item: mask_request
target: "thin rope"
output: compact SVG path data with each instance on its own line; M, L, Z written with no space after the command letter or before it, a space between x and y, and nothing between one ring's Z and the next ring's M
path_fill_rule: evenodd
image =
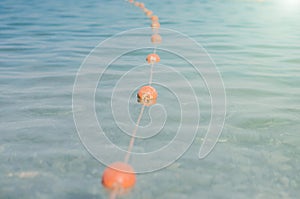
M115 190L111 191L109 198L110 199L116 199L117 195L119 190L117 189L113 189Z
M150 74L149 81L149 85L152 85L153 75L154 62L153 64L152 62L150 69Z
M134 145L135 139L140 122L142 118L145 107L145 105L142 106L142 107L139 115L134 129L132 134L131 135L131 139L128 147L127 152L124 159L124 162L127 163L129 162L130 156L132 150ZM150 70L149 85L153 84L152 83L153 75L154 62L152 62L151 65ZM156 48L155 47L153 53L157 52L156 51Z
M136 134L141 120L145 107L145 105L143 105L140 112L139 116L136 123L135 127L131 136L132 136L128 147L127 152L124 159L124 162L127 163L129 162L129 160L131 153L132 150L134 145Z
M145 109L145 105L143 105L141 109L135 126L131 135L130 143L129 144L126 154L124 158L124 162L127 163L129 162L132 150L133 149L136 136L139 125L143 115ZM151 65L150 70L149 85L153 84L152 83L153 75L154 62L152 62ZM110 199L116 199L118 193L117 192L118 189L116 189L112 191L110 195ZM153 52L154 53L156 53L156 47Z
M127 163L129 162L132 150L134 146L136 136L140 123L141 120L145 109L145 104L142 105L144 106L142 106L136 123L132 133L131 136L130 142L125 156L124 158L124 162ZM120 189L116 188L110 193L110 195L109 199L116 199L118 195L119 190ZM153 76L154 62L152 62L151 65L150 70L149 85L151 85L153 80ZM153 54L156 54L156 46L153 51Z

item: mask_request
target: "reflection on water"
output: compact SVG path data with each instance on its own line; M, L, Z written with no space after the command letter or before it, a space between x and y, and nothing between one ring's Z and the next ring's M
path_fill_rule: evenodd
M265 0L191 1L185 0L179 2L171 1L161 2L145 1L146 5L160 15L161 27L178 30L190 36L205 47L220 71L226 88L227 100L227 113L225 126L220 140L213 152L206 159L198 160L197 155L210 119L209 95L203 89L203 97L199 105L201 109L201 121L198 134L192 146L182 158L166 169L153 173L138 176L135 189L123 198L298 198L300 183L300 137L299 133L300 105L300 73L299 68L300 10L296 0L281 1ZM90 0L86 1L61 1L55 0L44 2L37 0L30 1L20 0L16 1L2 0L0 4L0 54L0 101L1 107L0 124L0 198L106 198L107 194L100 186L100 179L104 166L95 160L86 152L77 135L72 114L72 91L76 73L85 56L101 41L117 33L128 29L148 26L146 18L123 1ZM113 87L114 77L123 74L126 69L116 66L109 73L105 87L109 89ZM134 150L139 151L149 150L165 144L163 139L154 139L145 146L140 145ZM178 117L169 117L170 124L163 138L172 138L173 134L172 130L178 125ZM186 74L197 83L198 77L192 75L187 67ZM122 143L127 140L118 140L118 135L111 135L111 139ZM130 109L134 118L138 109L133 105ZM199 80L199 92L204 84ZM168 79L168 74L160 74Z

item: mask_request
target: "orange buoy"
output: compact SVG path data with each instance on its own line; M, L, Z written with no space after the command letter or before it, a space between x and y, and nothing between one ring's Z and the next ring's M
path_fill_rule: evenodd
M140 3L141 2L135 2L134 5L138 7L139 7Z
M151 10L147 10L146 12L146 16L151 17L153 13Z
M160 61L160 57L156 54L152 53L153 54L149 54L146 59L146 60L148 63L152 63L159 62Z
M107 188L112 190L115 189L125 189L132 188L135 184L136 180L136 176L133 169L130 165L123 162L115 162L105 169L102 178L102 182L103 186Z
M144 9L145 7L144 3L140 3L139 6L141 9Z
M153 34L151 37L151 42L155 44L157 44L161 43L162 39L160 35L158 34Z
M143 86L138 92L138 102L139 102L144 105L148 106L152 105L156 103L157 97L158 96L157 92L155 88L151 86Z
M133 0L128 0L129 3L133 3L135 1Z
M151 17L152 22L153 21L154 23L154 21L158 21L159 20L158 16L154 15Z
M160 27L160 23L156 21L154 21L151 25L152 28L159 28Z

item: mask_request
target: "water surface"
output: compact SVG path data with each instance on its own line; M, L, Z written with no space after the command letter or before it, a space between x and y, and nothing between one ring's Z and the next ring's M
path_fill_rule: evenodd
M200 105L203 109L202 121L200 129L194 143L185 155L168 168L155 172L138 176L138 182L133 191L123 198L275 198L297 198L300 194L300 123L300 68L300 11L299 4L293 5L274 0L264 1L245 0L209 1L183 0L185 1L144 1L161 19L161 26L183 32L202 44L214 61L223 79L227 96L227 110L226 121L220 141L210 155L201 161L197 157L199 148L203 140L203 133L209 123L209 113L205 100ZM92 157L81 144L75 128L72 112L72 91L76 73L84 59L95 46L110 36L132 28L147 27L149 22L140 10L123 1L80 0L66 1L52 0L48 1L2 0L0 4L0 103L1 107L0 118L0 198L107 198L107 193L100 185L100 177L105 167ZM124 72L124 68L117 66L111 69L111 79L106 79L107 87L111 89L117 77ZM158 146L164 145L164 139L156 139L146 144L137 146L136 150L150 150ZM170 120L165 139L172 138L172 128L178 126L176 118ZM108 131L114 132L115 125L107 123L106 127ZM131 107L133 118L138 114L138 108ZM115 140L121 145L127 143L127 139ZM102 101L98 101L99 106L104 105ZM118 135L111 135L112 140ZM199 80L199 86L204 84ZM203 99L209 99L205 94Z

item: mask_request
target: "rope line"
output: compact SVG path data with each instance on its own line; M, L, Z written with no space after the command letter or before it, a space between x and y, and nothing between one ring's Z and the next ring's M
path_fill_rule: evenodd
M140 94L141 89L138 94L139 101L142 105L140 112L131 135L131 138L124 159L124 164L128 164L130 160L131 154L134 146L136 135L138 131L139 126L142 119L145 108L145 106L150 106L156 103L157 93L155 89L151 86L153 82L153 75L154 67L155 63L160 61L159 57L156 53L156 45L153 50L153 53L148 55L146 60L150 65L150 71L148 85L141 88L147 87L145 93ZM151 26L153 30L153 34L151 38L152 43L156 44L161 42L161 38L157 31L160 26L157 15L153 15L153 12L145 7L144 3L132 0L128 0L126 1L136 6L141 8L144 12L152 21ZM124 187L122 180L118 179L111 188L111 193L110 191L109 199L115 199L124 191ZM102 182L105 187L105 184L102 177ZM125 172L119 172L123 174ZM135 175L134 177L134 183L135 181ZM126 174L129 175L131 174Z
M142 118L145 107L145 105L143 105L140 112L139 116L136 123L135 127L131 136L131 138L127 151L126 155L124 159L124 162L127 163L129 162L129 160L131 153L132 150L134 145L136 135L140 122Z

